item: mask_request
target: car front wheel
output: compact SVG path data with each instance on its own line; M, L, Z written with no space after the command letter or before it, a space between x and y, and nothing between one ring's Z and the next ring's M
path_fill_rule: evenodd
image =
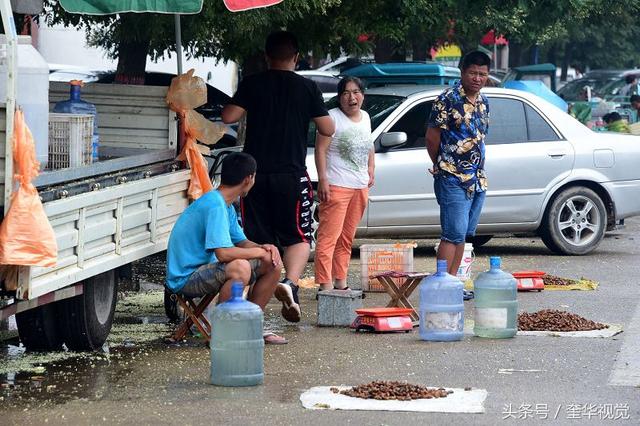
M546 211L541 230L541 237L546 246L555 253L570 255L583 255L591 252L599 245L604 236L607 223L607 214L605 205L599 196L592 190L584 187L573 187L564 190L557 195Z

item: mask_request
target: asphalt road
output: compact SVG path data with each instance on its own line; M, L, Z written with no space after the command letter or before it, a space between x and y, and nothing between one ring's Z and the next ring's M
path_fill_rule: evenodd
M208 385L209 367L208 349L195 339L182 346L167 346L155 335L143 342L133 338L111 348L108 354L48 363L41 373L6 374L1 381L0 422L4 424L83 424L110 423L141 424L327 425L344 424L389 425L430 424L507 424L526 420L528 424L640 424L640 407L640 220L628 220L626 228L609 234L595 253L581 257L554 256L536 238L496 238L477 250L474 273L487 268L489 255L502 255L504 270L536 269L567 278L588 278L599 282L597 291L548 291L519 294L519 309L530 312L548 308L565 310L599 322L622 325L626 331L612 338L570 338L522 336L504 340L484 340L467 334L461 342L435 343L419 341L417 330L409 334L356 334L344 328L316 328L315 291L302 290L303 318L300 324L290 325L279 319L277 303L269 304L266 320L290 340L288 345L266 347L264 385L251 388L221 388ZM305 410L299 400L301 393L313 386L354 385L376 380L403 380L427 386L487 389L484 414L453 414L353 411ZM435 266L433 240L419 241L414 257L416 270L432 271ZM160 310L156 307L150 312L137 312L119 321L158 324L162 330ZM365 307L386 304L387 295L370 293L364 301ZM355 252L349 280L353 288L359 279L360 263ZM473 302L465 303L465 317L472 318ZM0 364L12 359L11 350L0 356Z

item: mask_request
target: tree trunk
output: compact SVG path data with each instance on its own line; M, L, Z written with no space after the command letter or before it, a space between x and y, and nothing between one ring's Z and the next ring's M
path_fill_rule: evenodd
M555 42L549 49L547 53L547 62L555 64L557 64L557 50L558 46Z
M567 79L568 71L568 67L569 67L572 60L572 56L573 48L572 44L570 42L565 44L565 54L562 62L561 81L566 81Z
M510 43L509 48L509 63L510 67L516 67L522 65L521 55L522 57L522 44L514 41Z
M388 39L377 39L375 45L374 54L374 58L376 63L384 63L391 62L394 57L395 43Z
M115 82L121 84L133 84L144 85L146 63L150 45L150 37L146 31L137 31L138 37L120 41L118 49L118 62L115 79ZM121 29L134 28L141 28L140 25L149 25L149 21L144 21L143 17L132 14L121 14L120 19Z
M430 55L427 51L429 47L424 39L414 39L412 42L412 56L414 61L425 61L431 59Z

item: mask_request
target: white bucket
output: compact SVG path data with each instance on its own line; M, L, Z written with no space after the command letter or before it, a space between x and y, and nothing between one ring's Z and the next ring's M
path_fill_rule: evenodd
M475 256L473 252L473 245L470 243L465 243L464 249L464 253L462 257L461 262L456 275L460 280L465 281L471 279L471 267L475 260ZM435 246L436 255L439 247L439 240Z

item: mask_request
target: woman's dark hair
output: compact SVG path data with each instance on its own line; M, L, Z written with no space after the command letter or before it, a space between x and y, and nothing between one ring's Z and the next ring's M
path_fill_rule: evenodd
M283 61L291 59L297 54L299 49L297 39L293 33L286 31L276 31L269 34L266 40L265 47L265 54L271 59Z
M337 86L337 91L338 95L341 95L346 89L347 83L351 82L357 85L360 90L360 91L364 92L364 84L360 78L352 76L346 76L340 80Z
M622 117L619 113L615 112L611 112L609 113L604 115L603 117L603 121L608 124L622 119Z
M630 84L636 81L637 77L636 75L630 74L625 77L625 80L626 84Z
M491 60L488 55L478 50L467 53L463 58L461 63L461 67L462 71L466 70L468 68L472 65L483 66L487 66L488 69L490 69Z
M227 155L222 162L221 175L221 184L227 186L235 186L240 184L246 177L256 173L256 167L257 167L255 159L249 154L242 152L234 152Z

